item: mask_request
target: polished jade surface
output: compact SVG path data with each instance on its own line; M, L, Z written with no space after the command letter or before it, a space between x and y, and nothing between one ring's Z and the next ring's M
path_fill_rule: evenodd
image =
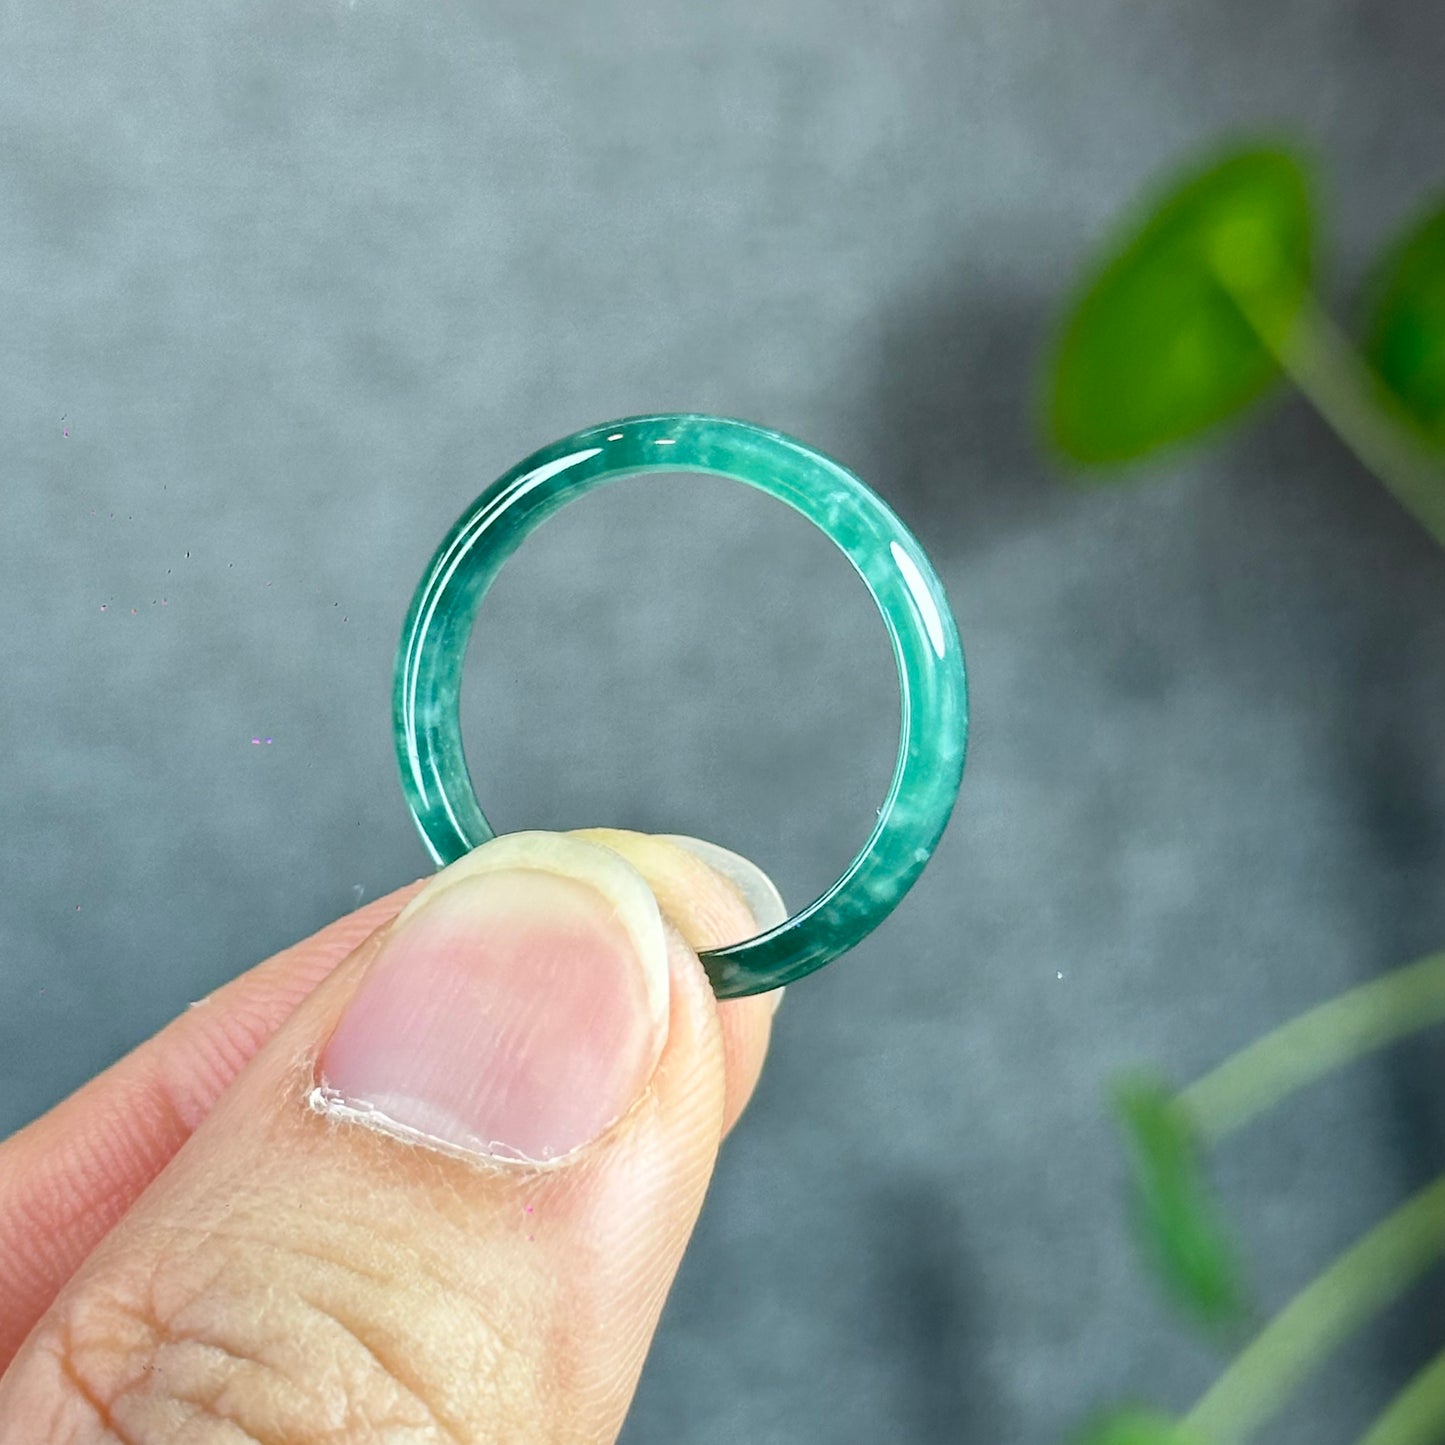
M754 938L700 955L718 998L745 996L780 987L824 966L859 942L893 910L920 874L946 827L961 782L967 736L967 688L961 642L939 579L915 538L887 505L853 473L799 441L746 422L695 414L633 417L580 431L525 458L483 492L440 544L412 599L397 659L393 697L395 737L405 796L428 849L442 867L496 836L478 804L463 753L459 707L463 661L475 616L493 579L527 535L568 501L617 478L656 471L716 474L746 483L787 503L819 526L845 554L866 583L883 617L897 662L901 702L900 747L893 778L870 837L839 880L788 921Z

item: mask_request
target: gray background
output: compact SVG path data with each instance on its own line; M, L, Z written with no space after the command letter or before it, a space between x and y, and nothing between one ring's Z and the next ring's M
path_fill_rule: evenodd
M1117 1066L1159 1059L1184 1081L1299 1009L1444 941L1445 560L1293 399L1216 445L1164 460L1136 490L1072 491L1037 445L1031 420L1037 358L1072 275L1143 180L1224 128L1289 126L1315 148L1329 177L1328 300L1347 315L1369 256L1443 177L1445 31L1438 7L1401 0L1133 4L1130 0L742 0L410 5L329 0L199 7L12 2L0 8L0 1135L23 1124L216 984L351 907L425 871L390 756L389 670L405 604L433 545L484 483L530 450L578 426L650 409L743 414L810 439L868 477L916 529L948 585L969 651L976 726L954 826L907 904L851 957L791 990L753 1110L727 1149L623 1437L628 1442L1051 1442L1096 1403L1132 1392L1183 1409L1219 1366L1156 1302L1123 1232L1120 1159L1100 1091ZM525 547L478 625L464 713L475 775L499 827L611 824L704 835L757 857L795 905L831 881L868 827L890 764L896 699L882 630L845 562L781 506L732 486L628 481L567 511ZM1229 1145L1220 1174L1272 1306L1440 1165L1445 1138L1435 1036L1309 1092ZM1344 1442L1445 1338L1433 1279L1333 1361L1268 1438Z

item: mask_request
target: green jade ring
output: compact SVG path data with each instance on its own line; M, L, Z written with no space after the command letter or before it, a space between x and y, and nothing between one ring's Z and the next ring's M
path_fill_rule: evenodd
M817 525L842 551L865 581L884 619L898 668L901 701L900 748L890 787L870 837L843 875L813 903L767 933L699 955L717 998L741 997L778 988L819 969L860 942L895 908L923 870L946 826L962 779L967 732L966 672L960 641L941 583L920 545L890 508L852 472L797 440L742 421L695 414L666 414L629 418L577 432L527 457L490 486L457 522L435 553L411 602L397 659L393 695L395 740L404 793L422 837L437 866L446 866L496 836L477 801L463 753L459 708L463 661L477 609L501 567L534 528L572 499L620 477L660 471L715 474L746 483L785 502Z

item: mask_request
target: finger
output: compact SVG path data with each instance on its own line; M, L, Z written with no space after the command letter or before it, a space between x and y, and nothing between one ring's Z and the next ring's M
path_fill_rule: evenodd
M262 1048L173 1161L61 1293L0 1381L0 1445L99 1445L100 1441L340 1440L408 1445L439 1441L615 1441L661 1307L695 1221L722 1135L731 1086L721 1009L694 954L657 906L683 865L668 844L648 851L652 883L622 855L640 844L517 833L488 844L436 877L397 919L327 977ZM716 877L710 893L679 885L673 906L724 921L735 903ZM735 1066L755 1077L772 1011L766 999L736 1000L761 1022Z
M395 917L426 880L420 880L379 899L282 952L216 991L34 1123L0 1145L0 1369L81 1262L171 1158L241 1068L310 990L366 936ZM781 921L786 912L770 880L748 861L699 839L674 838L735 883L763 928ZM733 926L701 911L715 882L675 865L679 891L670 900L684 934L697 949L712 946ZM740 1002L726 1004L721 1013L729 1057L750 1058L753 1010ZM727 1128L731 1128L753 1083L730 1070ZM645 835L616 833L615 838L643 839Z
M721 946L771 928L784 921L788 913L774 883L749 860L709 842L678 835L652 835L613 829L586 829L570 834L608 846L626 857L648 881L663 912L695 951ZM726 1088L723 1135L731 1131L751 1096L762 1068L773 1015L781 1002L783 989L766 994L717 1002L717 1010L723 1036Z
M173 1156L259 1047L323 978L365 938L396 916L423 884L419 881L372 903L261 964L209 996L56 1107L0 1145L0 1371L64 1283Z

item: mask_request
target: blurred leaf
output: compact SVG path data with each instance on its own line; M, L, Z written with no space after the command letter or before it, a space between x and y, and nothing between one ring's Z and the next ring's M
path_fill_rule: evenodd
M1196 1436L1172 1418L1151 1410L1136 1408L1126 1408L1110 1412L1097 1418L1084 1427L1083 1431L1074 1437L1070 1445L1200 1445Z
M1440 207L1415 224L1388 253L1376 283L1377 298L1366 353L1383 380L1433 443L1445 445L1445 207Z
M1164 1081L1149 1075L1134 1075L1115 1083L1114 1104L1126 1131L1135 1177L1136 1226L1145 1255L1171 1295L1211 1328L1243 1322L1248 1310L1237 1257L1205 1174L1202 1145L1186 1110Z
M1095 273L1067 322L1053 373L1049 420L1055 439L1067 456L1084 463L1120 462L1197 433L1235 413L1263 394L1280 374L1275 359L1241 311L1236 296L1247 301L1254 321L1272 338L1283 338L1309 282L1312 221L1307 183L1301 162L1283 150L1252 149L1228 154L1173 188Z

